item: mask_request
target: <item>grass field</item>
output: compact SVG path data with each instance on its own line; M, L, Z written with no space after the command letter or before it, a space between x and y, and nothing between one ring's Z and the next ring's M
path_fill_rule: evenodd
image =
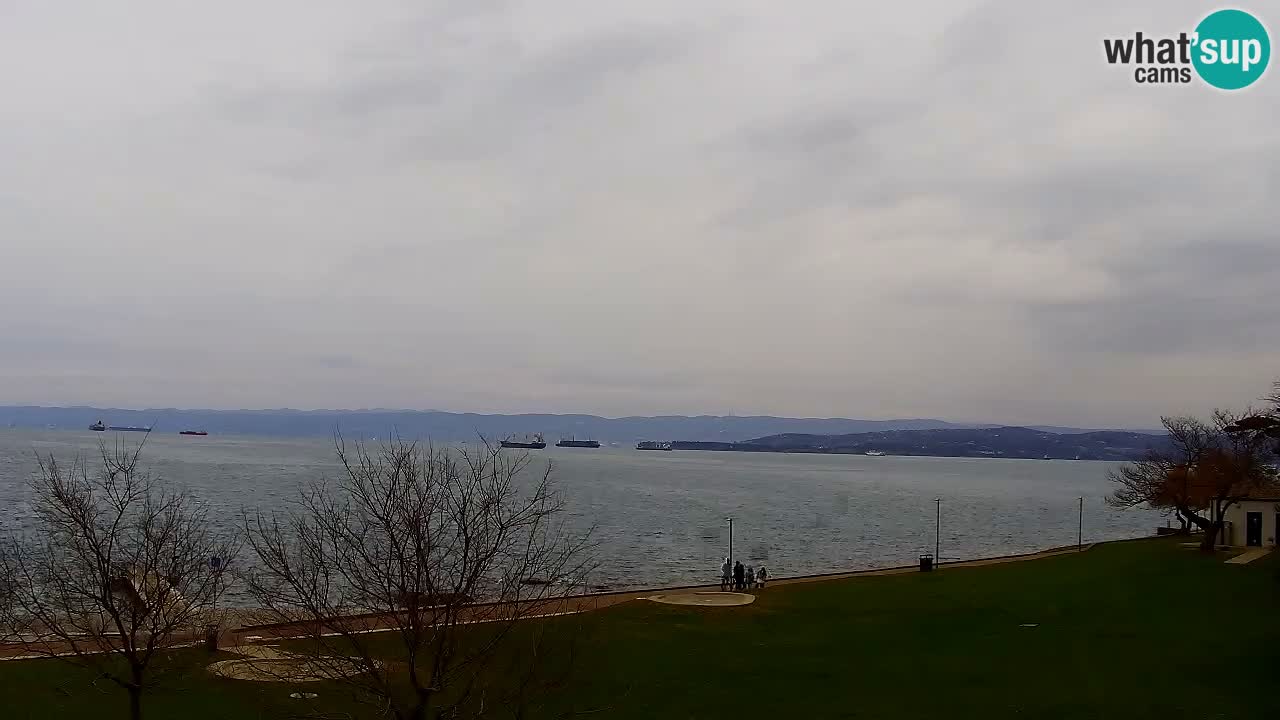
M1280 559L1277 554L1248 566L1233 566L1164 540L1101 545L1087 552L1034 561L921 574L843 580L769 588L754 605L741 608L686 608L634 601L573 619L584 631L574 674L565 688L546 698L537 715L614 718L827 717L870 718L1280 718ZM353 703L336 685L312 684L305 689L321 694L317 701L288 700L289 687L214 679L198 672L150 698L145 709L150 718L377 717L379 713ZM44 660L0 663L3 718L124 717L124 694L64 664Z

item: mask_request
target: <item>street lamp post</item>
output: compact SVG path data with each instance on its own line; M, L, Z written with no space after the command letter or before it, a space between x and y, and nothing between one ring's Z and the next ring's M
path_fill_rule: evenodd
M1078 535L1078 545L1077 543L1078 550L1082 548L1082 537L1083 515L1083 497L1079 497Z
M938 496L935 500L936 510L935 535L935 550L934 561L935 567L940 565L940 504L941 500Z
M729 559L731 563L733 560L733 554L732 550L733 546L733 519L731 516L725 518L729 524Z

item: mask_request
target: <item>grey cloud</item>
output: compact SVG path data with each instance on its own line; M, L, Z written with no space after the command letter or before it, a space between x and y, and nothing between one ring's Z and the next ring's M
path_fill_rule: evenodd
M718 221L731 230L747 229L794 218L812 210L835 205L846 207L881 207L902 197L901 193L882 186L887 179L867 172L869 168L890 166L893 149L878 146L873 135L875 129L892 125L913 109L906 103L873 99L790 110L779 109L779 116L740 131L711 147L711 156L736 165L750 179L747 191L736 205L722 213Z
M1130 298L1109 299L1074 305L1037 307L1027 315L1042 329L1041 337L1045 345L1059 352L1108 354L1120 353L1151 357L1193 351L1211 354L1223 351L1245 353L1268 352L1280 328L1280 321L1273 309L1217 297L1184 298L1163 294L1146 293Z
M575 39L543 55L527 59L515 73L508 90L510 102L524 101L526 109L559 110L570 108L605 90L624 90L630 73L658 63L678 63L691 48L699 34L686 27L623 25L588 37Z
M1201 238L1195 242L1182 240L1155 251L1114 258L1106 265L1118 288L1114 295L1076 303L1027 305L1031 326L1040 329L1044 341L1060 351L1119 352L1149 356L1221 352L1268 353L1280 331L1280 317L1269 300L1280 285L1280 241L1264 236L1251 239Z
M364 363L354 357L342 355L318 355L310 359L318 366L323 368L343 370L357 370L365 367Z
M411 108L426 108L440 101L442 94L441 84L428 73L401 68L380 68L377 73L368 70L340 76L311 88L298 88L276 83L267 83L218 91L221 108L232 121L251 123L288 123L313 118L329 123L338 117L349 123L361 123L383 112Z

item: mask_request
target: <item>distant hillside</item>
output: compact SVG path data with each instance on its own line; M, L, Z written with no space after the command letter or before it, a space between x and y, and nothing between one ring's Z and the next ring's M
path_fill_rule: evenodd
M405 437L448 441L541 432L551 441L570 436L617 442L678 439L729 442L782 433L842 434L887 430L973 427L928 419L880 420L718 416L670 416L609 418L580 414L561 415L551 414L494 415L432 411L375 410L234 410L134 409L71 407L0 406L0 427L53 428L79 430L100 419L108 424L154 426L157 432L175 432L185 429L202 429L214 434L241 434L265 436L327 436L338 430L351 437L384 436L394 431Z
M510 435L539 432L553 442L561 437L591 438L607 442L632 443L642 440L741 443L755 437L770 449L802 450L833 446L827 438L850 438L840 442L842 447L859 435L932 430L979 430L996 426L954 423L933 419L865 420L841 418L789 418L769 416L670 416L609 418L583 414L484 414L402 410L315 410L269 409L265 410L135 409L76 407L0 406L0 427L83 429L99 419L110 425L154 426L157 432L170 433L185 429L202 429L214 434L237 434L267 436L330 436L336 429L350 437L386 436L394 431L407 438L429 438L444 441L473 439L480 435L496 440ZM1021 430L1077 435L1098 432L1083 429L1048 427Z
M959 457L1037 458L1096 460L1133 460L1141 457L1150 449L1164 446L1168 439L1162 435L1123 431L1099 431L1056 433L1026 427L996 427L992 428L931 429L911 429L829 435L793 433L776 434L737 443L677 442L675 448L690 450L725 450L755 452L836 453L853 454L876 450L892 455Z

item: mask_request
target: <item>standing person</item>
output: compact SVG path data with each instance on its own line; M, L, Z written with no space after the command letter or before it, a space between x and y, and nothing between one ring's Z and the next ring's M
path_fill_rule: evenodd
M756 575L754 568L752 566L748 566L746 573L746 589L752 589L755 587Z
M731 582L732 572L732 566L729 558L725 556L721 569L721 591L727 591Z
M761 566L757 573L757 587L763 589L765 586L767 578L767 570L765 566Z
M735 564L734 569L735 589L739 591L744 590L745 578L745 569L739 560Z

